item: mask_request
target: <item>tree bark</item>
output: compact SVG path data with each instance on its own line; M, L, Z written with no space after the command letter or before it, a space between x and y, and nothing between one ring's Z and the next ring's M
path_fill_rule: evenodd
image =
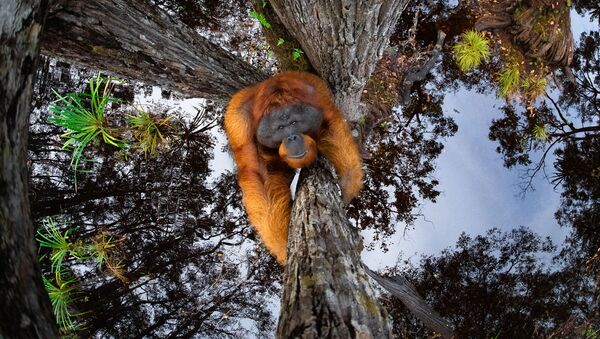
M314 167L302 170L300 190L297 194L291 218L288 249L288 256L284 277L284 288L281 311L277 332L277 338L391 338L391 329L385 312L379 306L374 292L360 260L360 253L362 246L359 236L350 224L343 208L340 192L331 168L321 157Z
M297 0L274 0L270 2L286 27L302 45L303 50L313 66L329 84L335 94L336 103L349 120L355 121L364 113L360 100L363 89L382 54L395 27L396 23L409 0L371 0L357 1L353 0L331 1Z
M571 64L574 52L574 41L571 28L570 7L567 1L549 2L545 0L533 0L522 3L508 0L490 2L482 2L483 10L475 25L476 30L497 30L504 31L509 34L514 44L521 47L524 54L535 60L541 59L550 65L567 66Z
M0 338L54 338L58 336L48 297L41 280L41 274L37 261L32 224L30 217L26 160L29 116L31 105L32 86L39 49L38 41L47 7L47 1L25 0L3 0L0 4L0 77L0 292Z
M293 208L290 226L287 263L285 268L282 307L277 334L279 338L301 337L306 338L328 337L335 338L381 338L391 337L391 331L385 311L379 306L372 287L360 261L361 242L352 229L344 210L330 167L326 169L319 159L319 165L309 170L306 179L301 181ZM330 85L337 105L349 120L355 121L364 113L360 100L362 91L383 51L408 0L380 1L350 1L327 2L304 0L271 0L271 4L284 25L301 44L312 65Z
M66 0L57 4L49 14L42 42L42 53L72 63L91 68L110 72L122 77L141 81L177 92L186 96L206 98L224 102L237 90L264 80L266 76L253 67L204 38L192 29L173 19L165 13L150 6L143 0L98 0L90 1Z

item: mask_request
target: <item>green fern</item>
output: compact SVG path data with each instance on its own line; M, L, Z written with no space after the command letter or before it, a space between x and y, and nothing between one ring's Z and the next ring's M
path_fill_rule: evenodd
M263 14L258 12L254 10L250 10L248 13L249 16L257 20L261 23L261 25L268 29L272 28L271 27L271 25L268 21L264 16Z
M491 53L489 45L489 41L482 33L471 30L462 34L462 40L453 46L453 50L459 67L461 71L465 72L480 65L482 61L486 61L490 57Z
M292 57L293 61L297 61L304 53L301 49L297 48L294 48L292 53Z

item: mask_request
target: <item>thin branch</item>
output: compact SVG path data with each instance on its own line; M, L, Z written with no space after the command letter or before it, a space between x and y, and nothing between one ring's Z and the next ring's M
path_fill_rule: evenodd
M529 179L525 187L524 186L524 191L526 191L530 188L533 189L533 187L532 183L533 179L540 170L544 166L545 162L545 159L548 153L553 147L553 146L564 138L560 137L559 137L549 145L549 146L544 152L540 160L533 170L532 168L533 173L532 174L528 174L529 178ZM529 169L528 173L531 171Z
M572 131L561 133L553 133L549 134L549 136L563 138L579 133L592 132L600 132L600 126L588 126L586 127L576 128L572 127Z
M562 111L555 100L546 92L545 95L548 100L552 103L558 114L565 124L571 128L572 129L574 128L572 122L568 122L570 121L563 115Z

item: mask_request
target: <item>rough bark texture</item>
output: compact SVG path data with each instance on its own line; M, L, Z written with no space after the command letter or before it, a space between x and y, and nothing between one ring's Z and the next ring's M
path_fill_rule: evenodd
M514 44L521 47L526 55L533 59L541 59L551 65L568 66L572 61L574 50L574 42L571 29L570 9L569 0L532 0L520 2L505 0L491 2L481 0L481 6L484 10L475 25L477 30L502 30L509 33Z
M47 3L33 0L1 0L0 6L0 210L0 338L53 338L58 336L51 311L48 296L41 281L40 271L37 262L33 231L30 215L28 195L26 156L29 117L33 82L36 62L39 52L38 43Z
M238 89L265 80L265 75L243 61L202 37L190 28L176 21L163 12L152 8L143 0L98 0L90 1L66 0L55 6L49 14L42 42L42 53L91 68L110 72L125 78L139 80L181 93L186 96L207 98L219 101L225 101Z
M362 106L360 100L362 92L394 29L397 21L409 0L392 0L388 1L374 0L357 1L353 0L329 1L301 0L275 0L270 2L286 27L302 45L304 51L313 66L329 84L335 94L336 103L348 119L355 121L362 115Z
M284 289L281 311L277 333L277 338L391 338L391 331L386 314L379 306L374 292L360 260L361 242L357 233L350 224L343 208L340 192L331 168L321 157L314 167L302 170L301 187L297 194L291 218L287 261L284 278Z

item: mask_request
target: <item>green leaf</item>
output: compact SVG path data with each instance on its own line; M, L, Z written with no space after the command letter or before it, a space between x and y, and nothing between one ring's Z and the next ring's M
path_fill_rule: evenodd
M276 45L277 43L277 46L283 45L285 42L285 40L284 39L280 37L281 38L278 38Z
M268 29L272 28L271 27L271 25L264 16L263 14L258 12L254 10L250 10L248 14L249 14L250 17L255 19L259 21L261 24L263 26Z
M301 49L295 47L292 53L293 60L295 61L301 57L304 53Z

